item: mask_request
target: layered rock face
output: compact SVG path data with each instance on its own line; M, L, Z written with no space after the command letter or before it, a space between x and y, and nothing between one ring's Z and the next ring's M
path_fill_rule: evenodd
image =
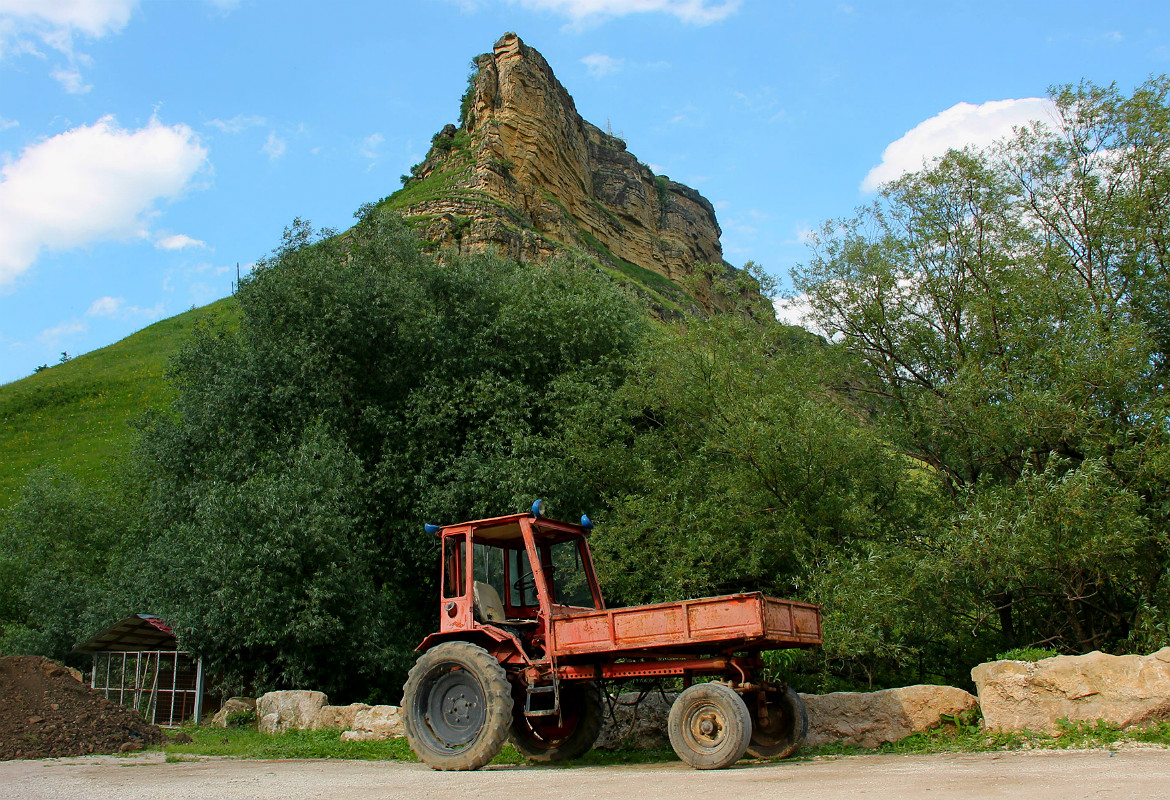
M1100 720L1122 728L1170 720L1170 646L1148 656L1131 655L1117 656L1094 652L1078 656L1059 656L1032 663L1019 661L997 661L978 665L972 671L987 728L1007 730L1026 730L1056 734L1060 732L1059 719L1090 723Z
M460 127L449 125L435 137L431 151L401 191L387 199L387 204L411 219L426 240L472 252L497 250L517 260L545 260L566 247L592 254L605 264L676 301L680 290L670 284L693 274L697 265L723 265L719 228L712 205L693 189L655 174L626 150L624 142L581 119L570 96L542 56L511 33L498 40L492 52L476 58L478 70L464 100ZM711 298L699 297L704 306L711 306Z

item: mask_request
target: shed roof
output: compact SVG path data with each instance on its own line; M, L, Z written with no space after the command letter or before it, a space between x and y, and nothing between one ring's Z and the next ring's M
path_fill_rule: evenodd
M102 651L116 651L173 650L177 649L177 640L170 625L151 614L135 614L116 623L74 648L74 652L92 653Z

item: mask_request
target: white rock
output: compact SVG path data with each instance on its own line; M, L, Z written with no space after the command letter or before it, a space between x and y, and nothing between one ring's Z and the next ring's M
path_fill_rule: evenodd
M353 728L354 732L364 732L374 734L382 738L393 738L405 736L405 727L400 707L388 705L376 705L358 711L354 719Z
M244 697L230 697L222 706L212 719L211 725L226 728L228 725L228 715L242 711L255 710L257 705L256 699Z
M1122 728L1170 720L1170 646L1148 656L1114 656L1095 651L1081 656L1059 656L1035 662L999 661L978 665L972 671L987 728L1003 730L1027 730L1052 734L1059 733L1058 719L1066 719L1075 722L1094 722L1100 719Z
M260 719L259 730L266 733L279 733L292 729L311 729L322 708L327 702L327 697L323 692L300 690L288 690L267 693L260 697L257 706L257 712Z
M805 744L811 746L834 742L873 749L883 743L897 741L940 725L941 717L959 715L977 707L977 697L954 686L916 685L866 693L852 692L838 692L821 695L801 695L808 710L810 725Z
M347 730L354 728L357 715L362 711L369 710L371 706L360 703L356 703L345 706L323 706L310 727L315 730L322 728L336 728Z

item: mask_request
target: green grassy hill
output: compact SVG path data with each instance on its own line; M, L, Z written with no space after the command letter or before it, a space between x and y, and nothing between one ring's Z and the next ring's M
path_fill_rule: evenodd
M33 469L52 464L88 483L100 481L112 463L131 448L133 433L129 423L147 409L165 406L169 391L163 376L170 360L198 322L236 315L235 299L227 298L156 323L116 343L0 387L0 507L11 503Z

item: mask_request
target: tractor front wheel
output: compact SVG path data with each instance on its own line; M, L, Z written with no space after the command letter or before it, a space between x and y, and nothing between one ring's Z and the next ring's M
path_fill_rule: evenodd
M509 683L504 670L495 657L479 646L466 642L445 642L425 652L410 671L404 688L403 707L407 737L413 751L424 762L437 770L474 770L490 762L498 753L507 739L513 704Z
M799 694L789 687L772 689L765 692L766 721L762 720L758 707L755 702L747 703L752 717L752 733L747 752L758 758L783 758L792 755L800 746L807 734L809 723L807 709ZM748 697L754 702L755 697Z
M561 715L530 717L525 715L521 688L521 698L515 699L511 734L513 744L520 753L532 761L543 762L565 761L580 757L592 748L601 730L605 713L600 685L593 681L565 682L560 689Z
M700 769L717 769L726 767L743 757L749 743L752 729L751 718L744 700L727 685L719 683L694 684L682 692L671 706L668 718L668 733L672 747L681 760L692 767Z

